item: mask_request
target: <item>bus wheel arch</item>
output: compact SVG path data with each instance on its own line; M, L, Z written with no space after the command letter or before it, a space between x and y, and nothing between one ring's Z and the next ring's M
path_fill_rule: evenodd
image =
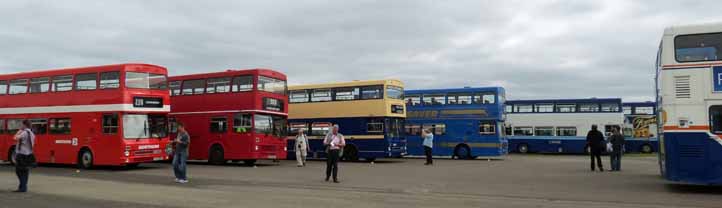
M349 144L345 146L343 150L343 157L342 159L346 161L358 161L359 159L358 149L355 145L351 144Z
M88 169L92 168L94 161L94 156L92 151L90 148L86 146L87 147L82 147L78 153L77 164L79 169Z
M470 147L466 144L462 143L463 144L458 144L454 149L454 157L458 159L472 159Z
M521 143L516 146L517 153L518 152L524 154L529 153L529 145L526 143Z
M224 155L224 149L222 145L218 143L217 143L210 145L209 151L209 155L208 162L211 164L216 165L220 165L226 163L226 161Z

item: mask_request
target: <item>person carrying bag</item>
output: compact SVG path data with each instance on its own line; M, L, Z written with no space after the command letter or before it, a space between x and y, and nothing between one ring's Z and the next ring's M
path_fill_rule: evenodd
M33 148L35 144L35 136L30 128L31 124L28 120L23 120L21 129L15 134L14 138L16 141L15 152L14 156L15 160L15 164L16 174L18 178L19 182L18 189L13 192L23 193L27 192L27 185L29 180L29 176L30 168L33 168L37 166L37 162L33 152Z

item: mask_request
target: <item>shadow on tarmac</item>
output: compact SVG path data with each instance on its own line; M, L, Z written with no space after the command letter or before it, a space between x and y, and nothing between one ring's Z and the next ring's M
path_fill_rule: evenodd
M721 195L722 195L722 186L708 186L700 185L680 184L666 184L665 187L668 191L675 193L698 194Z

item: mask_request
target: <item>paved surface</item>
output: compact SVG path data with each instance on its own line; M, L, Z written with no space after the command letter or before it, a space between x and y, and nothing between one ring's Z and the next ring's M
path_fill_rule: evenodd
M436 165L431 167L423 166L421 159L399 159L380 161L374 164L364 163L341 163L341 184L323 182L324 162L311 160L308 167L298 169L292 161L282 161L280 165L262 164L255 168L241 165L212 166L193 162L189 167L190 184L174 184L170 164L145 164L136 169L106 168L76 172L74 168L65 166L45 167L34 169L31 175L30 193L22 194L10 193L17 183L12 166L0 165L0 207L216 207L447 207L722 207L722 188L668 184L658 176L656 157L625 157L623 161L624 172L589 172L588 167L588 158L584 156L510 155L504 160L476 160L470 161L448 160L436 160Z

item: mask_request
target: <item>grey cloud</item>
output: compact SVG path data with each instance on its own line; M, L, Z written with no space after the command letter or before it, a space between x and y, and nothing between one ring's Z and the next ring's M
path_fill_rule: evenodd
M287 73L290 83L312 83L368 79L397 78L403 80L408 88L438 88L493 85L504 85L510 99L590 97L618 97L638 101L651 99L653 95L653 62L663 27L668 25L718 21L722 15L707 8L718 8L722 3L697 1L430 1L206 1L125 1L119 2L89 1L3 1L0 8L0 73L39 69L108 64L124 62L143 62L167 66L173 74L197 73L237 68L271 68Z

